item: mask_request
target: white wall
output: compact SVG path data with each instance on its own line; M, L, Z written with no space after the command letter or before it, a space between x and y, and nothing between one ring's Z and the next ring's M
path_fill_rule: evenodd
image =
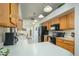
M23 23L23 28L26 29L26 32L30 38L30 31L33 26L32 21L33 20L25 20L24 18Z
M33 28L33 43L38 43L38 29L40 24L38 23L36 23Z
M31 23L34 21L30 20L23 20L23 28L27 29L26 30L26 34L27 33L29 38L33 38L32 39L32 43L37 43L38 41L38 32L39 22L35 24ZM32 36L30 37L30 28L32 31Z
M75 11L75 55L78 55L79 57L79 4L76 4Z
M34 25L32 23L33 21L29 19L23 19L23 28L28 29L26 28L30 28Z
M28 19L24 19L23 22L23 28L26 29L26 34L27 32L28 36L27 38L32 38L30 39L31 43L35 43L36 40L35 39L36 35L35 37L36 32L35 31L35 27L32 22L34 22L32 20ZM31 37L30 34L30 29L31 31Z

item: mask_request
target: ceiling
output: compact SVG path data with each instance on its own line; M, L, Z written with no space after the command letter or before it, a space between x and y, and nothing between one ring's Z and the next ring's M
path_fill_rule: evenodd
M43 11L44 7L47 7L45 6L49 5L53 8L53 12L60 4L61 3L20 3L21 13L22 15L22 19L27 19L25 20L29 19L33 19L32 20L36 19L40 19L37 17L41 14L43 14L46 18L47 15L51 13L52 12L48 13L47 13Z

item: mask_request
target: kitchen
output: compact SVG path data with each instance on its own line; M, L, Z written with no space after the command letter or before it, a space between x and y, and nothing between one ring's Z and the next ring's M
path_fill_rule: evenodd
M74 12L75 11L71 10L67 12L65 16L65 13L63 16L59 16L53 19L49 20L45 22L44 22L42 26L46 26L48 28L45 30L48 30L48 35L45 34L44 37L44 42L48 42L46 41L51 42L55 44L68 50L72 52L73 54L74 52L74 42L75 38L74 35L75 37L74 30ZM63 46L65 43L68 43L67 45L65 46L67 47ZM70 44L70 49L69 46L67 46L68 45ZM71 48L71 46L72 46L72 47ZM63 42L64 42L64 43L63 43Z
M19 47L20 48L20 50L18 50L18 53L20 53L20 54L14 54L14 52L12 52L12 50L11 51L12 53L13 53L13 55L25 55L26 54L26 55L32 55L33 54L33 51L28 49L33 49L33 47L35 52L34 52L34 55L46 55L41 52L44 51L46 53L46 51L44 51L45 48L41 46L41 47L40 47L40 45L44 45L45 47L47 47L47 49L49 49L50 51L48 52L47 53L49 53L49 55L53 55L52 53L53 53L53 51L51 51L51 49L48 48L51 48L52 45L54 45L59 47L59 49L61 49L61 48L64 49L63 51L66 50L66 54L67 52L70 53L71 56L71 53L72 53L72 55L75 55L75 52L76 50L75 50L75 23L74 22L75 22L75 19L76 18L75 15L77 12L76 10L78 10L78 9L76 9L76 7L77 5L76 4L63 4L62 2L61 6L56 9L54 11L49 14L49 13L46 16L45 18L42 18L41 22L40 20L37 22L35 21L36 23L33 23L33 24L29 23L30 24L30 26L28 24L26 25L26 23L25 23L25 26L23 22L25 22L25 20L23 20L20 18L19 14L21 14L20 12L20 10L18 10L18 7L17 7L19 4L2 4L0 5L0 8L3 8L1 11L5 13L3 13L3 16L0 17L4 20L4 22L3 21L0 21L0 26L1 26L1 28L3 28L2 30L3 30L3 32L5 31L5 32L10 32L10 33L6 33L4 36L6 37L6 40L5 41L7 40L7 42L6 41L4 45L10 44L9 45L13 45L13 47L12 48L10 46L8 46L8 48L11 48L11 49L14 48L17 49L17 47ZM27 49L28 54L24 52L21 51L21 52L19 52L22 49L22 47L25 48L25 47L23 47L23 44L25 44L28 48ZM23 36L22 38L25 37L23 35L26 35L26 37L27 37L26 39L25 38L23 42L21 41L18 43L19 39L21 39L21 38L18 39L17 37L18 37L18 35L20 35L19 37ZM31 42L31 44L27 44L27 43L22 43L25 42L26 40L28 41L29 40L31 39L31 41L33 41L33 42ZM31 18L32 20L31 21L28 20L26 20L26 22L28 23L27 21L29 21L29 22L33 22L34 18L33 17ZM38 49L40 52L38 52L38 54L37 54L37 52L36 53L37 49ZM14 40L13 35L14 35L16 40ZM65 53L63 53L59 55L64 55ZM42 47L43 48L42 51L41 50L40 48ZM23 17L26 17L26 16L24 16L24 14L22 14L23 15ZM25 27L28 26L28 29ZM32 51L32 53L31 52L28 52L28 51ZM33 25L33 27L29 27ZM47 45L45 45L43 43L47 44ZM7 9L4 8L5 6ZM15 42L12 41L13 39ZM22 50L26 51L25 49ZM22 6L22 8L25 8ZM26 12L23 10L23 12ZM35 13L32 14L35 15ZM26 29L27 29L27 32L26 32ZM12 33L15 33L15 34L12 34ZM49 47L46 46L49 45ZM22 46L21 49L20 46ZM17 52L16 50L13 50ZM4 12L4 10L6 11ZM7 12L7 10L9 11ZM27 13L28 15L29 13ZM3 29L5 29L4 31ZM52 43L51 45L50 43ZM14 45L16 45L16 47ZM54 48L52 47L52 49ZM40 16L43 17L43 16ZM28 19L28 18L25 18ZM39 43L42 43L42 44ZM24 54L21 54L24 53ZM4 6L2 7L2 6ZM25 14L26 15L26 13ZM30 14L30 15L32 15ZM27 15L27 16L29 16ZM77 15L77 16L79 16ZM36 17L34 16L34 17ZM7 18L5 19L5 18ZM6 19L8 19L6 20ZM7 20L9 20L7 21ZM23 32L23 31L25 31ZM36 35L38 35L36 36ZM29 38L27 39L27 38ZM13 42L11 43L11 42ZM17 45L17 44L19 44ZM18 46L18 45L20 45ZM60 50L59 50L61 52ZM9 54L9 55L11 55ZM54 54L54 55L56 55ZM31 3L30 3L31 4ZM38 5L38 4L37 4ZM60 5L60 4L59 4ZM68 7L67 7L68 6ZM27 9L27 8L26 8ZM50 9L51 9L51 8ZM18 12L19 11L19 12ZM22 12L22 11L21 11ZM8 15L8 16L7 15ZM4 17L5 16L5 17ZM6 16L7 16L7 17ZM28 33L27 33L28 32ZM12 35L12 36L11 35ZM4 38L3 38L4 39ZM8 40L7 39L8 39ZM11 39L12 39L12 40ZM4 40L3 40L4 41ZM11 41L10 40L11 40ZM50 52L50 53L49 52ZM52 53L51 53L52 52ZM69 54L68 55L69 55Z

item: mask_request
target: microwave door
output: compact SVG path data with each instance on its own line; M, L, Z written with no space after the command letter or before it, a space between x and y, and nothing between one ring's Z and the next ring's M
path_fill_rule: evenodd
M55 30L55 27L51 27L51 30Z

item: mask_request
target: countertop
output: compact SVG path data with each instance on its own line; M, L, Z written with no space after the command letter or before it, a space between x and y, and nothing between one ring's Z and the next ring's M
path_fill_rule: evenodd
M69 37L57 37L60 38L63 40L75 41L73 40L76 38Z

